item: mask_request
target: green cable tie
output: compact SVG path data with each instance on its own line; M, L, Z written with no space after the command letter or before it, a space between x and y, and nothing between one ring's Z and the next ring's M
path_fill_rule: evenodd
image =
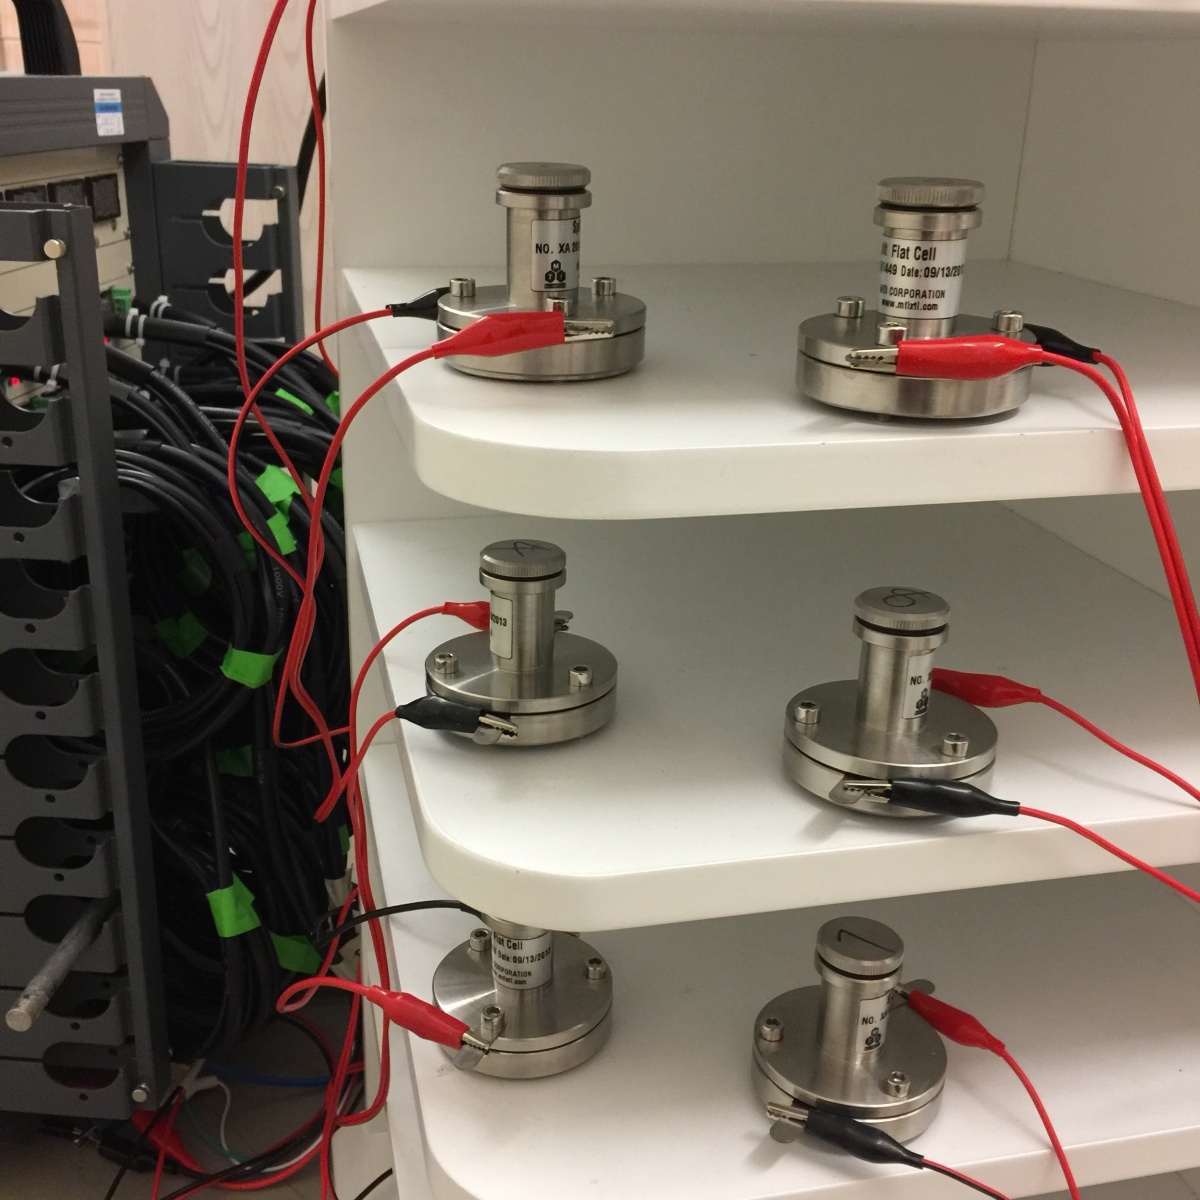
M227 650L220 668L221 672L232 681L252 689L257 689L270 680L275 664L281 653L263 654L251 651L235 649L231 645Z
M180 553L184 565L174 576L186 593L192 596L198 596L209 588L212 577L212 570L208 563L198 551L192 548L186 548Z
M214 756L217 769L219 773L229 776L244 778L253 777L254 773L253 751L250 745L216 751Z
M310 415L314 412L311 406L289 391L282 388L277 388L274 393L278 398L282 399L294 405Z
M339 490L343 490L343 470L339 467L332 471L329 478L330 485Z
M338 827L339 840L343 854L348 854L350 846L351 838L350 829L344 823Z
M249 532L244 530L237 535L237 540L247 561L252 568L257 565L257 544L252 536Z
M208 633L200 623L194 613L187 611L177 619L167 618L155 624L155 631L173 657L180 660L189 658L208 637Z
M309 939L303 935L284 936L271 932L270 936L274 946L277 960L282 968L287 971L311 976L320 968L322 959Z
M341 416L340 394L340 390L335 390L328 395L325 399L325 403L328 409L335 415Z
M254 908L254 897L241 879L236 876L230 886L207 893L207 897L218 934L224 938L231 938L258 928L262 924Z
M286 515L278 511L274 516L268 519L267 524L274 535L279 550L285 556L294 552L297 547L297 542L291 531Z
M286 513L291 502L292 497L299 494L300 489L289 473L279 466L267 465L256 479L256 484L269 501L280 511Z

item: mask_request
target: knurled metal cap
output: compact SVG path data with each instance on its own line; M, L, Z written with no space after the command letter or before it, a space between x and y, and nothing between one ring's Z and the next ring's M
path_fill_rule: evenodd
M950 608L946 600L931 592L909 587L880 587L867 590L857 596L854 602L854 614L859 620L874 627L897 632L921 632L939 629L947 624Z
M498 169L498 183L501 188L523 191L577 191L586 188L591 179L590 170L582 165L556 162L517 162L502 164Z
M982 203L984 196L984 184L977 180L935 177L889 177L878 182L877 193L878 202L885 205L921 209L959 209L976 207Z
M558 574L565 570L566 554L561 548L551 543L528 539L513 539L490 544L482 550L480 558L480 571L497 578L511 580L544 579Z
M899 970L903 962L904 946L902 940L896 932L884 924L867 918L848 916L834 919L825 923L818 931L816 953L823 962L836 970L860 977L876 978L886 976Z

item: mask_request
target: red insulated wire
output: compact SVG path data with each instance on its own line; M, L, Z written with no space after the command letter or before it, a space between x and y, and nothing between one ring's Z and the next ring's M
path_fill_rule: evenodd
M289 0L277 0L263 37L247 91L239 142L235 188L232 238L235 353L239 378L244 396L251 392L245 348L244 248L242 243L250 139L255 109L271 47ZM264 434L298 488L303 492L303 479L271 428L264 422L256 404L251 407L263 426Z
M1119 393L1097 368L1060 355L1045 353L1044 361L1076 372L1089 379L1105 394L1119 421L1153 530L1184 642L1197 693L1200 698L1200 617L1174 526L1132 395L1123 372L1118 376L1122 389ZM1121 368L1104 355L1102 360Z
M239 141L235 187L232 239L234 282L233 294L236 353L238 371L244 394L248 395L251 389L245 352L245 305L243 293L244 277L244 253L242 240L250 141L255 109L270 52L280 23L289 0L277 0L265 29L247 90Z
M1029 1095L1041 1119L1067 1184L1072 1200L1081 1200L1078 1187L1064 1149L1043 1103L1032 1082L1007 1049L1002 1041L993 1034L974 1016L924 992L913 990L907 996L909 1007L931 1025L937 1032L961 1045L988 1051L1005 1061L1015 1073Z
M1080 823L1061 815L1021 805L1019 815L1031 817L1061 826L1078 834L1133 867L1156 879L1193 902L1200 903L1200 893L1118 846Z
M168 1146L176 1118L185 1099L185 1095L181 1092L172 1105L165 1122L159 1140L159 1150L156 1163L151 1192L151 1200L158 1200L161 1183L168 1151Z
M990 335L981 337L904 340L896 348L895 366L898 374L954 379L983 379L997 377L1034 364L1056 365L1085 376L1103 392L1117 416L1154 534L1178 620L1198 698L1200 694L1200 617L1169 509L1127 377L1113 358L1096 352L1095 359L1112 370L1120 388L1119 392L1095 366L1010 338Z
M317 822L327 819L352 778L356 777L370 744L381 729L394 717L394 713L384 714L371 729L362 746L356 750L358 704L367 676L378 657L394 638L419 620L436 615L454 615L480 629L486 628L489 608L488 601L473 602L450 602L418 611L401 621L380 639L366 656L356 676L351 690L348 728L351 744L351 760L315 814Z
M1039 689L1001 676L934 668L931 681L934 689L957 697L980 707L1006 707L1022 703L1039 703L1064 716L1119 753L1165 778L1196 800L1200 802L1200 789L1173 771L1126 745L1068 706L1046 695Z
M1041 696L1038 702L1066 717L1116 751L1159 775L1178 787L1194 799L1200 802L1200 789L1173 771L1126 745L1065 705L1049 697Z
M305 32L305 46L306 66L314 126L317 163L318 205L314 293L314 328L319 329L322 323L322 302L324 279L326 231L327 163L324 127L319 98L319 87L316 75L314 47L314 22L319 0L310 0L306 17ZM319 343L318 348L323 360L336 379L338 372L323 343Z
M926 1158L923 1162L924 1169L928 1169L964 1184L996 1200L1009 1200L1009 1197L988 1185L964 1173Z
M264 539L250 521L242 503L236 484L235 466L238 446L244 425L252 413L265 432L270 426L255 402L265 386L278 371L300 353L341 331L357 324L391 315L390 310L385 308L351 316L335 322L297 343L271 365L253 388L249 391L234 423L230 436L230 448L227 464L227 483L234 508L251 537L299 586L303 585L303 578L287 561L273 544ZM300 494L302 500L311 510L312 502L306 487L302 487Z

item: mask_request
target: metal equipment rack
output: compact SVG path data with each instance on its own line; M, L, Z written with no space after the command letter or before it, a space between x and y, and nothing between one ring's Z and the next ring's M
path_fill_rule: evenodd
M2 205L0 209L0 261L21 262L55 259L58 295L43 298L25 322L0 314L0 360L13 365L66 363L72 387L39 412L0 401L0 803L0 997L6 1009L91 901L114 896L118 903L40 1018L24 1033L0 1026L0 1109L109 1118L126 1117L136 1104L160 1101L169 1076L153 873L132 633L91 212L87 207ZM23 467L64 467L56 505L32 501L20 490ZM93 755L74 753L55 740L99 736L104 750Z

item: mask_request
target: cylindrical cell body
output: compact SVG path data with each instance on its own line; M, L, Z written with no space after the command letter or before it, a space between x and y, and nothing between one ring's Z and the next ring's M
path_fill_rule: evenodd
M510 302L517 308L541 309L553 298L578 299L582 210L591 204L591 194L585 189L591 174L586 168L574 164L554 163L513 163L500 167L497 202L507 209L507 279Z
M819 1043L822 1054L835 1062L859 1064L878 1054L885 1041L891 996L898 981L903 958L903 942L889 927L865 918L849 917L826 922L819 932L815 960L821 979L821 999Z
M491 943L493 980L498 991L506 990L527 991L548 983L553 975L553 932L544 929L516 924L489 916L484 918L492 932Z
M930 178L893 178L880 181L874 220L883 230L880 260L879 310L885 319L904 321L910 337L940 337L950 335L959 309L968 231L981 223L982 184L973 180Z
M865 729L892 734L913 734L924 725L931 685L930 679L936 649L946 641L949 606L938 596L918 589L895 587L872 589L856 597L854 631L863 643L858 676L857 721Z
M552 663L555 632L555 592L565 581L565 553L554 544L527 539L515 539L486 547L481 556L480 580L491 593L490 647L498 669L522 673L542 670Z

